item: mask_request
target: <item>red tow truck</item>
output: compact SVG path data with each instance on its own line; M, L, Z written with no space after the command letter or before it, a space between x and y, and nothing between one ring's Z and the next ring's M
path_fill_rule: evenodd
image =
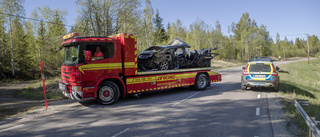
M123 33L106 37L82 37L77 33L72 33L63 37L64 41L60 47L64 48L65 56L64 61L61 67L61 81L59 81L59 88L65 96L77 101L96 100L102 104L111 104L116 102L120 97L124 98L128 95L133 94L139 94L143 92L150 92L158 90L174 88L188 86L195 90L205 90L213 82L221 81L221 75L210 70L210 68L194 68L159 71L138 72L137 59L137 37L131 34ZM95 54L100 50L104 55L96 57Z

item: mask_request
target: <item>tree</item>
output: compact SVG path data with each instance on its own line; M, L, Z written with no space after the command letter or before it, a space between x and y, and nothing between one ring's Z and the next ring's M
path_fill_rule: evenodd
M237 50L241 51L237 53L237 58L240 59L244 59L244 60L258 56L266 56L271 54L271 49L272 42L271 44L272 39L270 38L269 33L266 28L266 26L262 25L259 28L258 26L254 19L252 21L249 17L249 13L244 13L246 14L242 14L242 16L237 24L233 23L231 27L232 27L232 31L235 35L233 36L238 44Z
M146 5L143 11L144 14L143 19L145 31L145 37L147 45L147 47L151 46L149 45L151 38L153 30L153 26L152 19L154 13L150 0L145 0L145 5Z
M313 36L309 36L309 47L310 55L315 57L318 52L320 52L319 45L319 40L317 36L315 35L311 35Z
M7 18L9 18L8 25L9 25L10 35L11 51L12 59L11 57L12 69L12 76L15 76L14 69L15 71L14 62L14 49L12 39L12 26L11 28L12 20L12 15L24 15L24 9L22 5L23 5L24 1L22 0L3 0L1 3L1 5L6 13L10 13L9 14Z
M43 21L41 21L38 28L37 33L37 37L36 41L38 50L39 52L40 60L43 60L43 53L42 53L44 46L45 48L46 43L45 39L47 38L46 33L45 25Z
M137 0L119 0L118 23L120 27L119 26L119 30L117 33L123 32L130 33L137 32L137 28L136 26L138 25L139 13L137 9L140 6L141 2Z
M4 72L4 68L6 61L7 48L8 48L7 40L7 36L5 24L4 15L0 15L0 78L4 78L6 77L4 73L2 72ZM0 6L0 10L2 11L2 9Z
M189 42L190 43L195 46L193 48L198 50L202 48L208 48L208 46L206 42L207 40L207 35L208 25L202 20L198 18L195 22L190 25Z
M52 12L55 13L53 17L54 17L52 21L49 21L53 23L47 25L49 26L48 29L47 34L49 42L45 51L51 53L49 57L48 55L47 62L51 62L48 67L50 68L54 68L56 70L60 68L60 64L62 64L62 53L57 51L58 46L62 43L62 41L61 37L67 33L67 31L62 20L63 20L63 12L59 11L60 10L56 10Z
M26 68L25 61L26 63L27 55L29 54L27 51L28 48L26 44L24 31L23 28L23 24L21 24L21 22L19 18L15 18L13 21L11 27L13 29L9 31L12 32L12 41L14 46L14 50L16 54L14 54L14 62L18 62L16 64L16 68L22 71L23 72Z
M168 37L168 41L172 41L174 38L178 38L182 40L186 40L186 29L184 25L183 27L181 20L179 19L177 19L176 22L170 24L170 28L166 30L168 31L167 32L169 39Z
M29 53L26 56L27 61L25 61L25 63L28 67L28 69L32 69L34 70L39 67L38 66L37 53L36 44L35 46L36 40L34 34L32 23L29 21L25 23L25 36L26 46L28 47L26 52Z
M164 44L162 43L167 42L168 38L168 37L165 30L163 25L162 23L163 19L160 17L158 9L156 11L155 19L154 17L153 21L155 25L154 40L154 45L160 44Z
M79 14L76 25L79 29L82 34L83 31L85 35L107 36L116 33L120 31L129 31L133 32L136 26L136 18L138 15L137 8L141 3L137 0L100 0L102 1L94 0L77 0L76 3L80 7Z

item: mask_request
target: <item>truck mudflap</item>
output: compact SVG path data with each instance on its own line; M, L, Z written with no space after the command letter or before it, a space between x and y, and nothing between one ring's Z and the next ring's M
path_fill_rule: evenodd
M210 78L210 83L216 82L220 82L222 80L221 76L222 75L213 71L208 71L208 74Z

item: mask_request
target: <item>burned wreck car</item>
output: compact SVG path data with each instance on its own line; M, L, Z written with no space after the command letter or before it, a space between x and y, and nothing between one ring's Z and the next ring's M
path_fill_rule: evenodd
M169 45L158 46L154 46L150 47L143 51L138 55L138 65L139 71L154 70L166 70L184 68L210 67L211 65L211 59L218 55L217 53L211 53L212 50L217 50L215 49L203 49L199 51L196 50L192 52L190 52L190 48L191 46L179 39L175 38Z

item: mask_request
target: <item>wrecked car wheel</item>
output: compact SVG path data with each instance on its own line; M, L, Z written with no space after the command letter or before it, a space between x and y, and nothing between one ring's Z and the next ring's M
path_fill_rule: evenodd
M162 61L164 62L160 62L158 66L158 69L161 70L168 70L169 69L169 65L168 61Z

